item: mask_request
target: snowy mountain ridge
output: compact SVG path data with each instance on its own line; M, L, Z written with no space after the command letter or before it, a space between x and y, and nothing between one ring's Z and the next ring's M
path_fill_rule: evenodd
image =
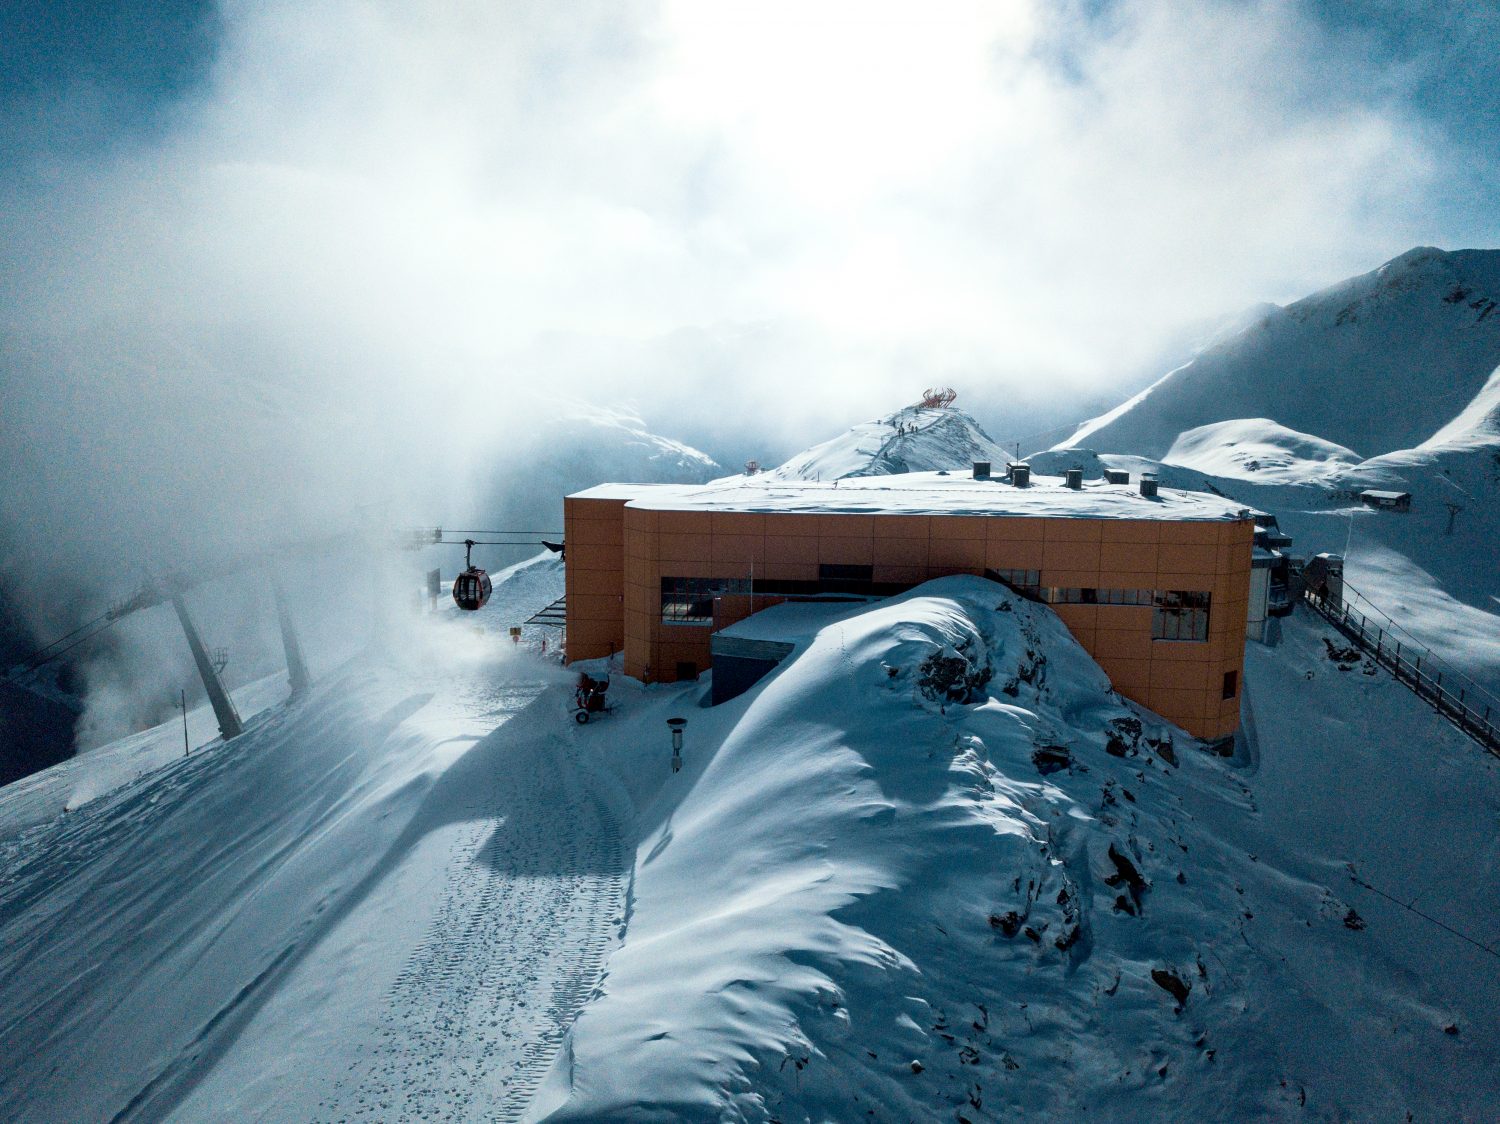
M976 420L960 409L910 406L887 417L853 426L845 433L815 445L765 473L771 479L828 481L852 477L890 475L949 469L968 469L975 460L1003 465L1009 454L985 432Z
M1424 247L1407 252L1375 270L1268 313L1251 325L1222 339L1117 408L1084 424L1058 447L1083 446L1105 453L1125 453L1163 459L1181 434L1206 425L1243 418L1271 418L1282 427L1328 440L1365 458L1422 444L1466 412L1500 365L1500 250L1443 251Z

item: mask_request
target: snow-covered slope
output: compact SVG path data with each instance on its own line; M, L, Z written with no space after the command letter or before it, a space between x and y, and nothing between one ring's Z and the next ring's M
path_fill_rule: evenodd
M215 743L165 764L148 760L150 747L124 745L67 762L70 805L39 818L19 785L0 792L0 826L21 813L25 828L0 828L0 1030L8 1045L0 1070L0 1117L17 1120L398 1118L494 1119L523 1106L616 937L624 890L624 858L610 790L554 736L571 726L561 708L531 713L532 701L563 673L512 648L499 627L481 637L455 612L427 618L387 657L363 656L319 680L305 702L264 712L233 743ZM155 768L116 779L125 759Z
M975 459L1003 466L1008 454L988 436L973 418L957 408L929 409L908 407L888 417L857 425L840 435L806 450L765 474L772 478L828 481L851 477L886 475L935 470L969 468Z
M1271 417L1282 427L1319 437L1368 457L1421 444L1466 410L1500 363L1500 250L1443 251L1427 247L1414 249L1373 271L1266 314L1253 325L1218 342L1113 411L1086 423L1063 444L1163 458L1181 434L1218 421Z
M709 455L682 442L652 432L643 418L635 410L619 407L590 406L574 403L564 407L555 425L572 433L575 440L586 443L606 459L629 464L631 470L608 477L640 482L695 481L708 479L720 467Z
M1212 475L1276 481L1307 481L1330 469L1356 463L1361 459L1353 451L1313 435L1296 432L1265 418L1242 418L1205 425L1180 434L1162 459L1167 463L1184 465Z
M1434 913L1466 934L1491 933L1500 909L1483 887L1500 857L1493 844L1456 872L1447 851L1483 826L1500 791L1495 765L1387 678L1340 670L1323 656L1318 632L1295 623L1286 678L1304 683L1301 700L1278 682L1256 697L1270 730L1231 765L1110 695L1102 675L1052 614L977 578L947 578L871 607L783 606L745 623L752 635L795 642L798 652L758 690L712 711L683 710L683 692L631 699L631 725L583 732L624 776L640 809L631 921L596 1002L584 1010L535 1110L557 1119L725 1120L1276 1119L1307 1111L1316 1119L1485 1117L1495 1111L1500 1039L1487 1012L1500 993L1489 955L1350 882L1346 860L1371 884L1404 894L1439 879ZM686 769L672 777L654 729L672 712L688 715ZM1348 806L1343 772L1368 755L1409 784L1363 785L1358 809ZM1309 740L1308 714L1327 726L1328 739ZM1263 794L1256 776L1275 774L1278 790Z
M874 605L781 606L738 627L797 645L792 659L737 701L704 710L699 684L646 687L615 677L613 716L579 727L567 717L571 678L510 648L502 619L432 617L388 659L360 658L322 679L305 703L263 713L235 743L210 747L14 832L0 814L0 1115L16 1119L850 1119L1153 1118L1485 1118L1495 1114L1500 1038L1488 1013L1500 999L1492 958L1449 930L1482 938L1500 924L1492 886L1500 857L1485 831L1500 800L1496 766L1399 685L1328 661L1317 629L1293 620L1285 647L1252 666L1257 734L1228 762L1120 700L1053 614L981 579L956 576ZM665 718L688 717L683 772L669 771ZM542 601L553 562L536 562L505 582ZM1390 903L1366 885L1420 906L1448 930ZM1350 808L1351 761L1370 771Z

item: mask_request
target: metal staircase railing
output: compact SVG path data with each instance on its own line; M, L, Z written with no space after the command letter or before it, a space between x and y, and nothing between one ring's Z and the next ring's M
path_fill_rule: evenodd
M1393 634L1395 629L1370 620L1341 600L1336 603L1309 590L1304 596L1304 602L1365 653L1462 731L1495 756L1500 755L1500 700L1449 665L1429 649L1408 639L1404 641Z

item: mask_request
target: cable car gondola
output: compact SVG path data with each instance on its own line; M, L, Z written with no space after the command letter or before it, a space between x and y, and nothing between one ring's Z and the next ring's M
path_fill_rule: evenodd
M459 609L467 611L476 611L485 605L492 593L492 582L486 571L472 565L471 554L475 540L466 539L466 569L455 578L452 587L452 596Z

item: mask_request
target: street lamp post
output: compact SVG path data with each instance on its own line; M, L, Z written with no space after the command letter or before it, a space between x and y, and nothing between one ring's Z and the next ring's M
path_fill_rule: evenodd
M668 725L671 731L672 748L671 769L674 774L681 770L681 751L683 743L683 731L687 720L678 716L667 720Z

